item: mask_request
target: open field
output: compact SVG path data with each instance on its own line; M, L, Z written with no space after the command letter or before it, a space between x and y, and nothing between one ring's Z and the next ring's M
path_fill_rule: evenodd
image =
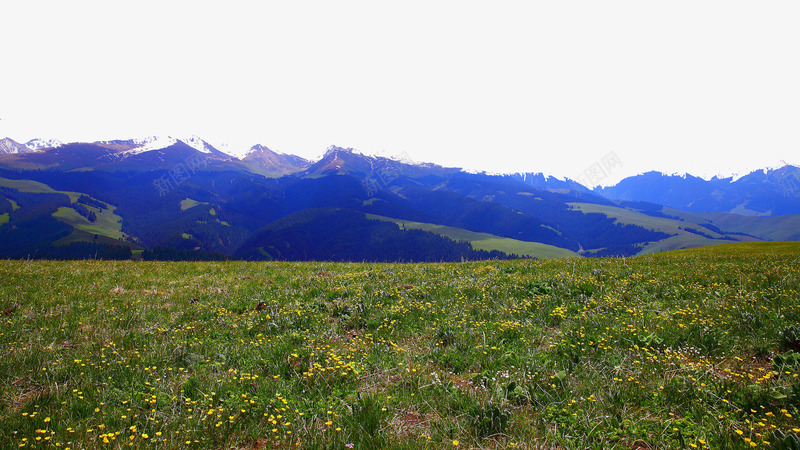
M190 198L186 198L180 202L180 204L181 212L199 205L206 205L209 203L205 202L201 202L194 200Z
M76 202L80 196L80 193L67 191L58 191L45 184L31 180L16 180L0 177L0 186L16 189L22 192L39 193L59 193L69 195L71 202Z
M795 240L800 239L800 214L788 215L769 217L741 217L728 214L714 213L704 213L704 217L732 231L747 233L764 239L773 240Z
M800 242L735 244L623 259L520 260L454 264L210 263L0 261L0 448L333 448L606 448L794 448L800 428L800 307Z
M698 248L706 246L714 246L725 245L726 241L715 240L689 233L682 233L665 239L661 241L653 242L646 245L638 255L644 255L668 251L691 248ZM737 236L741 242L760 242L758 239L745 236Z
M672 234L679 234L684 232L682 228L690 224L673 219L649 216L642 213L623 208L611 206L586 203L571 203L570 205L574 210L578 210L586 214L597 213L604 214L608 217L612 217L618 223L640 226L646 229ZM714 238L718 238L723 236L717 233L710 230L706 230L708 235Z
M458 241L462 240L470 242L474 249L490 251L496 250L510 254L515 254L520 256L535 257L541 259L578 257L579 255L573 251L541 243L524 241L498 236L486 233L475 232L459 228L436 224L424 223L392 218L370 214L366 214L367 218L392 222L409 229L417 229L430 232Z
M74 227L78 231L83 231L90 234L96 234L112 238L117 240L125 237L121 231L121 218L115 214L113 209L109 208L104 210L90 206L86 207L97 214L97 220L95 224L91 222L72 208L68 207L60 207L53 215L53 217L65 223Z

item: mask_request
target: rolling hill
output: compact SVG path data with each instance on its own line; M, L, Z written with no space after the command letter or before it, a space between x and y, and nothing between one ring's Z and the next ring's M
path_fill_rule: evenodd
M0 242L5 243L0 249L0 256L11 257L28 257L38 255L42 257L76 254L69 248L80 248L79 254L95 252L109 252L108 247L122 247L138 251L142 248L130 242L125 234L121 232L122 218L115 213L115 207L101 202L82 193L67 191L57 191L45 184L29 180L15 180L0 178L0 211L5 211L0 214ZM111 253L118 254L118 249ZM130 257L130 251L126 254Z
M385 220L373 220L364 213L343 209L308 209L281 219L254 233L236 253L237 257L247 260L332 261L423 262L459 261L496 258L505 259L509 256L499 251L491 252L473 249L470 243L464 240L456 241L438 234L418 229L406 229Z
M404 229L416 229L430 232L457 241L468 241L475 250L496 251L541 259L579 257L577 253L569 250L541 243L516 240L485 233L480 233L458 228L441 225L396 219L370 214L366 214L367 219L381 220L392 222L400 226Z

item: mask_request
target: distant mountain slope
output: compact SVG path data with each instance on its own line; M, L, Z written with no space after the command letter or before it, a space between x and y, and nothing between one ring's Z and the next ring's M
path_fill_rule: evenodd
M117 230L119 226L115 219L119 219L108 206L82 195L77 196L78 202L72 202L75 193L58 192L33 182L6 182L0 177L0 258L79 258L130 259L132 245L119 239L124 236ZM12 188L3 184L17 186Z
M607 198L614 200L643 201L660 204L682 210L697 212L726 212L752 216L769 216L800 213L800 168L789 164L776 169L754 171L738 179L728 178L715 178L707 180L689 175L680 176L663 174L658 172L649 172L622 180L615 186L599 188L594 191Z
M262 145L254 145L242 159L245 163L268 176L279 176L299 172L307 168L311 163L305 159L294 155L288 155L277 153Z
M655 217L638 212L630 209L613 206L582 203L571 203L570 205L574 210L589 214L595 213L604 214L609 217L614 219L616 223L634 225L654 231L671 235L679 234L685 231L686 228L697 229L708 236L713 239L723 239L725 235L698 225L692 224L688 224L682 221L669 218Z
M92 242L100 240L107 244L133 246L124 240L128 238L121 230L122 218L115 213L116 207L97 200L80 192L64 191L57 191L42 183L28 180L13 180L0 177L0 202L4 199L13 205L9 212L9 221L13 227L16 221L45 216L51 217L71 227L71 234L53 243L59 245L81 241Z
M457 242L433 233L419 230L402 230L394 223L368 219L364 213L350 210L334 209L309 209L290 215L271 224L255 233L236 253L237 257L250 260L276 260L305 261L312 260L335 261L416 262L455 261L506 257L504 253L496 252L475 251L467 241Z
M515 180L532 187L554 191L559 191L563 192L569 190L584 192L590 192L590 190L576 181L569 179L560 179L550 175L546 175L540 172L534 173L520 173L504 175L504 177Z
M18 143L9 138L0 139L0 155L5 154L12 154L25 153L33 151L33 150L23 144Z
M679 218L662 217L645 214L634 210L612 206L581 203L573 203L573 208L586 214L602 214L614 219L615 225L634 226L644 229L650 230L653 234L649 240L639 239L640 254L647 254L657 252L737 241L751 241L759 239L748 236L723 231L709 222L702 221L689 221ZM629 233L633 230L629 229Z
M44 149L53 148L63 145L61 141L54 139L46 139L36 138L38 139L33 139L25 143L26 148L27 147L32 151L36 151Z
M800 241L800 214L787 215L771 217L743 217L738 215L721 213L702 213L700 215L719 227L731 232L744 233L760 239L772 241Z
M7 155L0 158L0 167L28 170L56 170L63 171L98 165L116 159L116 151L95 144L75 143L33 152Z
M200 138L152 137L84 143L38 142L47 148L27 152L11 141L17 153L0 154L0 175L4 186L31 193L66 193L69 200L49 211L20 206L13 197L0 202L0 227L15 226L23 220L46 216L72 228L72 232L52 243L61 245L73 242L113 243L122 237L131 248L174 250L185 256L193 252L230 257L264 226L308 209L342 209L380 216L391 222L414 222L413 227L451 237L467 236L483 248L533 254L543 248L554 254L593 256L619 256L716 243L721 240L796 239L795 219L757 220L728 212L775 215L793 209L798 197L793 183L800 175L792 165L773 171L757 171L739 179L707 180L650 173L628 179L614 187L591 191L570 180L563 180L534 172L512 175L493 175L394 158L368 156L346 148L330 146L323 157L313 162L291 155L284 155L259 145L235 157L220 151ZM356 249L370 236L371 230L361 235L341 234ZM404 234L379 242L388 246L408 238ZM436 244L445 258L452 249ZM683 205L678 209L664 206L665 201ZM82 195L90 199L86 205L77 201Z
M151 151L165 149L173 146L179 143L190 147L201 153L207 154L219 159L229 159L229 155L217 149L207 142L196 136L191 136L183 138L177 138L170 136L151 136L146 138L138 139L103 141L95 142L94 144L123 151L125 156L130 155L134 155Z
M470 242L476 250L496 251L541 259L578 257L578 253L565 249L536 242L530 242L507 238L485 233L478 233L458 228L441 225L389 218L377 215L367 214L368 219L389 221L399 225L404 229L417 229L431 232L455 240L464 240Z
M461 172L459 168L448 168L428 163L414 163L383 157L378 157L363 155L350 148L343 148L331 145L320 160L310 165L301 175L307 177L317 177L336 174L343 175L349 175L369 181L378 188L384 188L388 186L395 180L402 177L417 179L427 177L442 177Z

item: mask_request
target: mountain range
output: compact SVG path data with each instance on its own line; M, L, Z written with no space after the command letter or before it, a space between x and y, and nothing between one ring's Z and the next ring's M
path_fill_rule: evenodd
M154 137L141 139L72 143L36 140L21 144L7 138L0 140L0 258L138 257L157 259L210 259L432 261L517 257L626 256L735 241L800 240L800 168L789 165L774 169L757 170L738 178L702 178L650 172L624 179L615 186L590 189L574 181L536 173L497 175L361 154L351 149L331 146L319 160L311 161L257 145L237 156L225 153L199 138Z
M5 154L27 153L43 149L56 147L62 145L61 141L53 140L33 139L24 144L18 143L8 138L0 139L0 155Z

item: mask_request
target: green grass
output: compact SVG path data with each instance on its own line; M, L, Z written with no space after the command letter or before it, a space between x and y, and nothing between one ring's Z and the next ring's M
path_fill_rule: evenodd
M733 232L747 233L765 240L795 240L800 239L800 215L796 214L771 217L746 217L733 214L717 213L705 213L701 215L719 226L728 229Z
M612 206L581 203L570 203L571 207L586 214L595 213L600 213L615 219L615 223L639 226L650 230L675 235L663 240L647 243L639 254L644 255L673 250L719 244L724 241L718 240L724 236L703 226L708 223L707 219L702 215L665 208L665 213L681 218L681 220L650 216L636 211ZM747 236L733 235L731 237L739 241L750 241L755 239ZM686 231L685 228L693 228L713 238L706 237ZM733 232L738 230L731 229L725 223L722 228ZM785 239L788 237L780 235L779 239Z
M17 202L11 199L5 199L10 203L12 207L12 211L15 210L19 209L20 207L17 203Z
M672 236L663 240L649 243L645 246L639 254L643 255L655 253L682 249L689 248L706 246L717 245L725 241L716 240L689 233L682 233L675 236Z
M651 216L635 211L623 208L603 205L584 203L570 203L569 205L574 209L586 213L600 213L615 219L615 223L627 224L639 226L650 230L662 232L670 234L687 234L681 229L687 226L694 227L694 226L678 220ZM708 234L716 239L723 236L710 230L703 230Z
M53 244L57 246L61 246L79 242L89 242L110 245L125 246L134 249L134 251L139 250L139 254L141 254L142 248L135 244L100 234L96 234L81 230L75 229L71 234L56 241Z
M68 195L72 202L76 202L80 196L81 193L65 191L57 191L45 184L31 180L18 180L8 179L0 177L0 186L7 187L19 190L20 192L41 193L60 193Z
M4 214L0 214L0 226L2 226L4 224L9 222L9 217L10 217L9 213L2 213Z
M534 257L542 259L578 257L578 254L569 250L541 243L522 241L509 238L500 237L492 234L475 232L459 228L427 223L423 223L391 218L371 214L367 214L367 218L392 222L410 229L417 229L430 232L455 240L462 240L469 241L475 249L488 251L496 250L511 254Z
M94 242L94 234L110 238L111 242L104 239L104 243L112 242L117 245L121 243L118 241L126 236L121 232L122 224L122 218L115 213L116 207L111 205L106 209L100 209L92 206L84 205L90 210L96 213L97 219L95 223L90 222L70 207L61 207L51 216L74 227L75 231L70 235L57 241L55 245L66 245L78 241ZM82 194L78 192L62 191L55 190L45 184L30 180L13 180L0 177L0 186L14 188L21 192L40 193L59 193L68 195L72 202L76 202ZM14 201L9 199L14 210L19 209L19 205ZM0 224L4 223L0 218Z
M117 207L109 205L109 208L103 210L92 207L86 207L89 209L95 211L97 218L95 225L96 225L108 231L110 237L122 236L121 227L122 229L122 217L115 213Z
M195 206L209 204L206 202L201 202L194 200L190 198L186 198L180 202L181 211L185 211L186 210L195 207Z
M758 242L721 244L700 248L693 248L680 250L670 253L673 255L698 255L709 256L709 255L730 257L735 256L748 255L765 256L770 255L776 257L797 257L800 253L800 242L796 241L784 241L782 242Z
M623 259L516 260L452 264L220 263L0 261L0 448L346 448L454 448L542 448L734 448L789 446L800 428L800 289L800 242L723 245Z
M86 218L72 208L66 207L60 207L52 216L60 221L72 226L77 230L83 231L92 235L96 234L106 236L117 240L125 237L121 231L121 218L114 214L112 209L100 210L93 207L86 207L95 211L97 215L97 219L96 223L92 223Z

